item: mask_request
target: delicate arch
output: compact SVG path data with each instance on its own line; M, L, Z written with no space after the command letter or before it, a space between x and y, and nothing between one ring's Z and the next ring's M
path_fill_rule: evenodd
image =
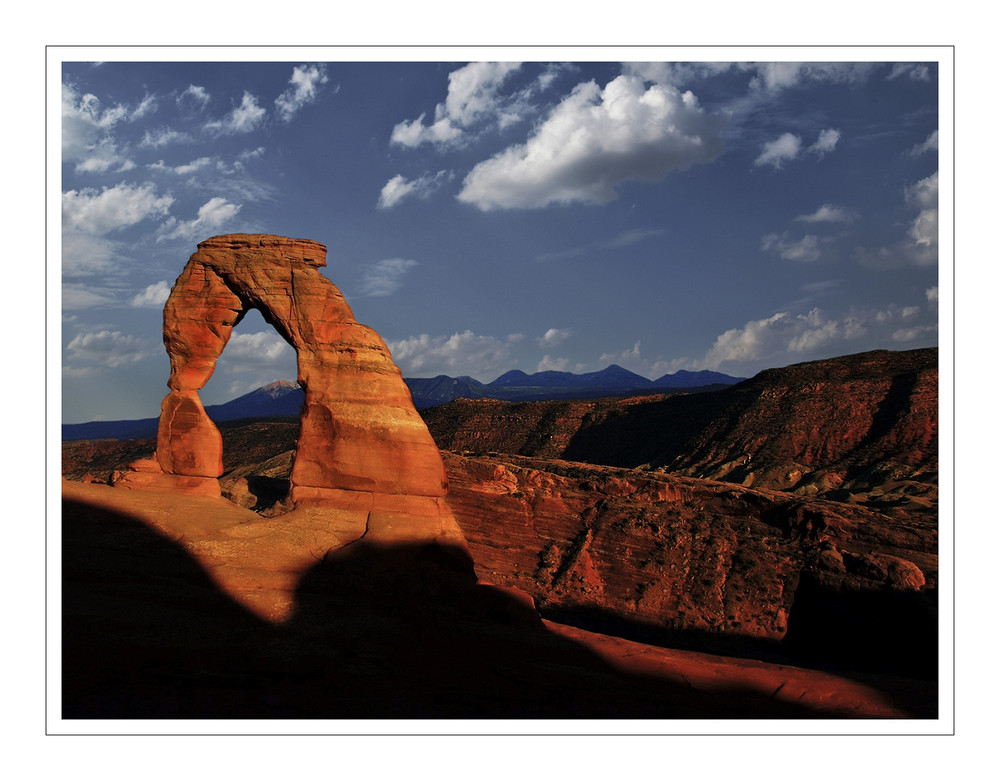
M326 247L318 242L263 234L236 234L214 237L200 243L173 288L164 309L164 343L171 361L170 390L161 407L156 459L164 474L215 480L222 472L222 436L205 411L197 392L207 383L234 327L252 307L257 310L297 351L298 380L305 392L296 457L291 477L292 500L298 504L349 491L440 497L446 493L447 482L441 457L382 338L373 330L358 323L340 291L317 270L325 265Z

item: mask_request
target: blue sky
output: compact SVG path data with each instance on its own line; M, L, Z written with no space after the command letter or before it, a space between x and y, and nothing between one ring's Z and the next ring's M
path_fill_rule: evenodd
M776 57L753 62L400 62L339 62L302 59L273 62L66 62L61 65L63 422L156 416L170 369L159 335L165 296L199 241L224 232L266 232L319 240L328 246L327 276L344 292L358 319L380 332L405 376L470 375L486 382L510 369L594 371L614 362L652 379L680 369L711 369L745 377L774 366L880 348L907 349L938 344L938 65L933 60L779 63ZM295 377L294 353L259 316L250 315L238 326L201 398L217 404L272 380Z

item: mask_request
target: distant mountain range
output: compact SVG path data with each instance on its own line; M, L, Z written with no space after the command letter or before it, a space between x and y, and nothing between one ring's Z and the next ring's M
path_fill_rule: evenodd
M443 375L428 379L414 378L406 379L417 409L423 409L452 401L457 398L491 398L509 401L528 401L557 400L635 395L676 391L712 390L738 383L743 379L711 371L690 372L684 371L665 375L656 380L650 380L615 364L600 371L580 374L557 371L546 371L529 374L519 370L512 370L485 384L466 376L454 378Z
M479 399L488 398L510 401L535 401L614 397L670 392L695 392L715 390L738 383L743 379L711 371L680 371L651 380L612 364L604 370L582 374L554 371L546 371L529 374L519 370L509 371L490 383L483 383L469 376L454 378L442 374L433 378L404 378L418 410L441 405L459 398ZM304 399L304 393L295 382L279 380L223 404L205 406L207 413L216 423L249 418L298 415ZM100 421L62 425L62 441L93 439L139 439L155 437L159 418L127 421Z

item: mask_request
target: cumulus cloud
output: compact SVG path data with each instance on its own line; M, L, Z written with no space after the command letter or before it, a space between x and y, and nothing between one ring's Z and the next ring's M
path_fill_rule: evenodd
M384 296L392 294L401 287L403 278L410 270L418 265L418 261L406 259L393 258L379 261L365 270L361 286L361 295L370 296Z
M222 119L210 122L205 125L205 130L216 135L224 135L248 133L254 130L262 124L267 114L266 110L259 105L256 97L249 92L244 92L241 103Z
M235 217L242 207L232 203L222 197L216 197L212 198L199 208L197 217L188 221L178 221L174 216L165 221L157 233L156 242L172 239L190 239L203 238L218 232L220 227Z
M78 230L91 235L102 235L137 223L148 218L164 216L175 199L168 195L158 196L152 183L147 183L140 185L121 183L112 187L105 187L100 192L89 187L79 191L71 190L62 194L63 219L64 227Z
M538 339L539 345L544 348L548 348L556 346L567 340L573 333L568 329L563 329L551 328L546 331L544 335Z
M139 308L152 307L159 307L165 304L170 292L170 284L166 281L159 281L148 286L140 293L133 297L130 302L130 306Z
M938 262L938 172L930 176L904 188L903 192L906 205L917 212L910 225L904 238L891 245L877 248L861 247L855 248L855 255L859 262L871 268L882 269L900 268L906 266L930 267Z
M800 137L791 133L786 133L778 138L763 145L761 153L754 161L755 166L769 165L779 170L786 161L793 160L799 155L802 145L802 141Z
M713 160L722 152L719 121L705 113L692 93L655 83L647 89L641 77L622 74L602 89L593 81L578 85L552 112L526 143L513 146L476 165L466 178L459 199L483 210L538 207L575 202L604 203L618 198L617 186L628 180L660 181L673 171Z
M911 227L909 234L917 245L937 248L938 220L938 175L936 171L933 175L921 180L911 187L906 188L905 195L908 204L920 210Z
M448 171L440 171L435 174L426 174L411 181L401 175L394 176L383 186L376 208L383 209L392 208L405 198L411 197L426 198L439 187L442 182L450 175Z
M933 286L925 291L928 302L938 302L938 286Z
M914 157L922 155L928 152L934 152L938 151L939 145L938 141L939 135L939 130L934 130L924 141L916 145L909 150L909 155Z
M140 118L155 110L156 104L152 96L147 96L135 106L121 104L105 107L94 94L81 94L71 85L63 84L61 95L62 139L62 152L64 161L75 161L77 171L94 173L107 171L111 169L128 170L134 165L119 148L111 135L112 130L121 123L128 123Z
M111 368L132 364L146 357L149 353L143 341L136 337L123 334L119 331L102 330L97 332L81 333L74 337L67 346L68 357L73 360L82 360Z
M274 331L264 331L253 333L233 333L219 360L219 365L228 373L251 371L272 371L278 368L287 368L288 364L294 365L295 351L293 347Z
M826 129L821 131L815 143L809 147L809 151L822 156L834 150L840 138L840 131L835 129Z
M548 371L566 371L569 365L568 359L564 358L553 358L546 354L539 362L536 368L537 372Z
M286 122L290 121L301 108L316 100L321 89L328 81L325 64L316 65L300 65L295 67L289 82L290 86L275 99L275 107L279 117Z
M800 136L787 132L774 140L763 144L761 152L754 162L754 166L758 167L768 165L780 170L786 162L797 159L803 151L803 142ZM816 141L804 151L822 156L834 150L840 138L840 132L835 129L827 129L820 132Z
M775 366L858 350L857 340L864 338L867 345L888 346L896 342L932 338L937 329L935 311L914 306L890 306L884 309L860 310L853 309L841 315L832 315L816 307L805 314L777 313L769 317L747 322L744 326L727 330L717 338L702 360L695 362L695 368L741 371L748 367Z
M825 223L850 222L857 219L857 213L847 208L828 203L822 205L814 212L810 214L797 216L794 220L810 223Z
M477 62L466 65L450 73L448 93L445 101L436 107L433 121L425 125L426 113L415 120L401 122L394 127L391 136L391 143L407 147L415 147L425 143L444 145L455 143L463 139L465 130L484 120L502 118L502 124L509 124L513 117L506 115L503 108L509 101L502 101L498 93L506 78L520 67L520 63Z
M403 339L386 341L393 359L406 376L435 376L439 374L463 374L478 377L488 376L493 370L510 368L510 341L490 336L476 335L470 329L447 336L431 336L424 334Z
M777 252L782 259L808 263L817 261L822 257L821 242L820 238L812 234L806 235L798 240L791 240L786 232L782 234L770 234L763 237L761 243L761 250Z

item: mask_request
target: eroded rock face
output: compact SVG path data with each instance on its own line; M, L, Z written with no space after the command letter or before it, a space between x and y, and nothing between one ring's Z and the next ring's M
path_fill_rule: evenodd
M372 507L402 508L408 501L390 501L387 497L408 497L419 506L420 514L437 514L448 485L439 451L412 403L411 396L381 337L373 330L357 322L339 289L317 271L325 265L326 247L316 242L264 234L236 234L214 237L200 243L176 283L164 308L164 343L171 360L170 392L162 404L155 457L164 474L214 481L222 472L222 442L220 433L203 408L197 393L208 381L234 327L250 309L255 309L297 350L298 380L305 393L296 457L291 476L291 498L297 504L343 503L345 491L370 494Z

